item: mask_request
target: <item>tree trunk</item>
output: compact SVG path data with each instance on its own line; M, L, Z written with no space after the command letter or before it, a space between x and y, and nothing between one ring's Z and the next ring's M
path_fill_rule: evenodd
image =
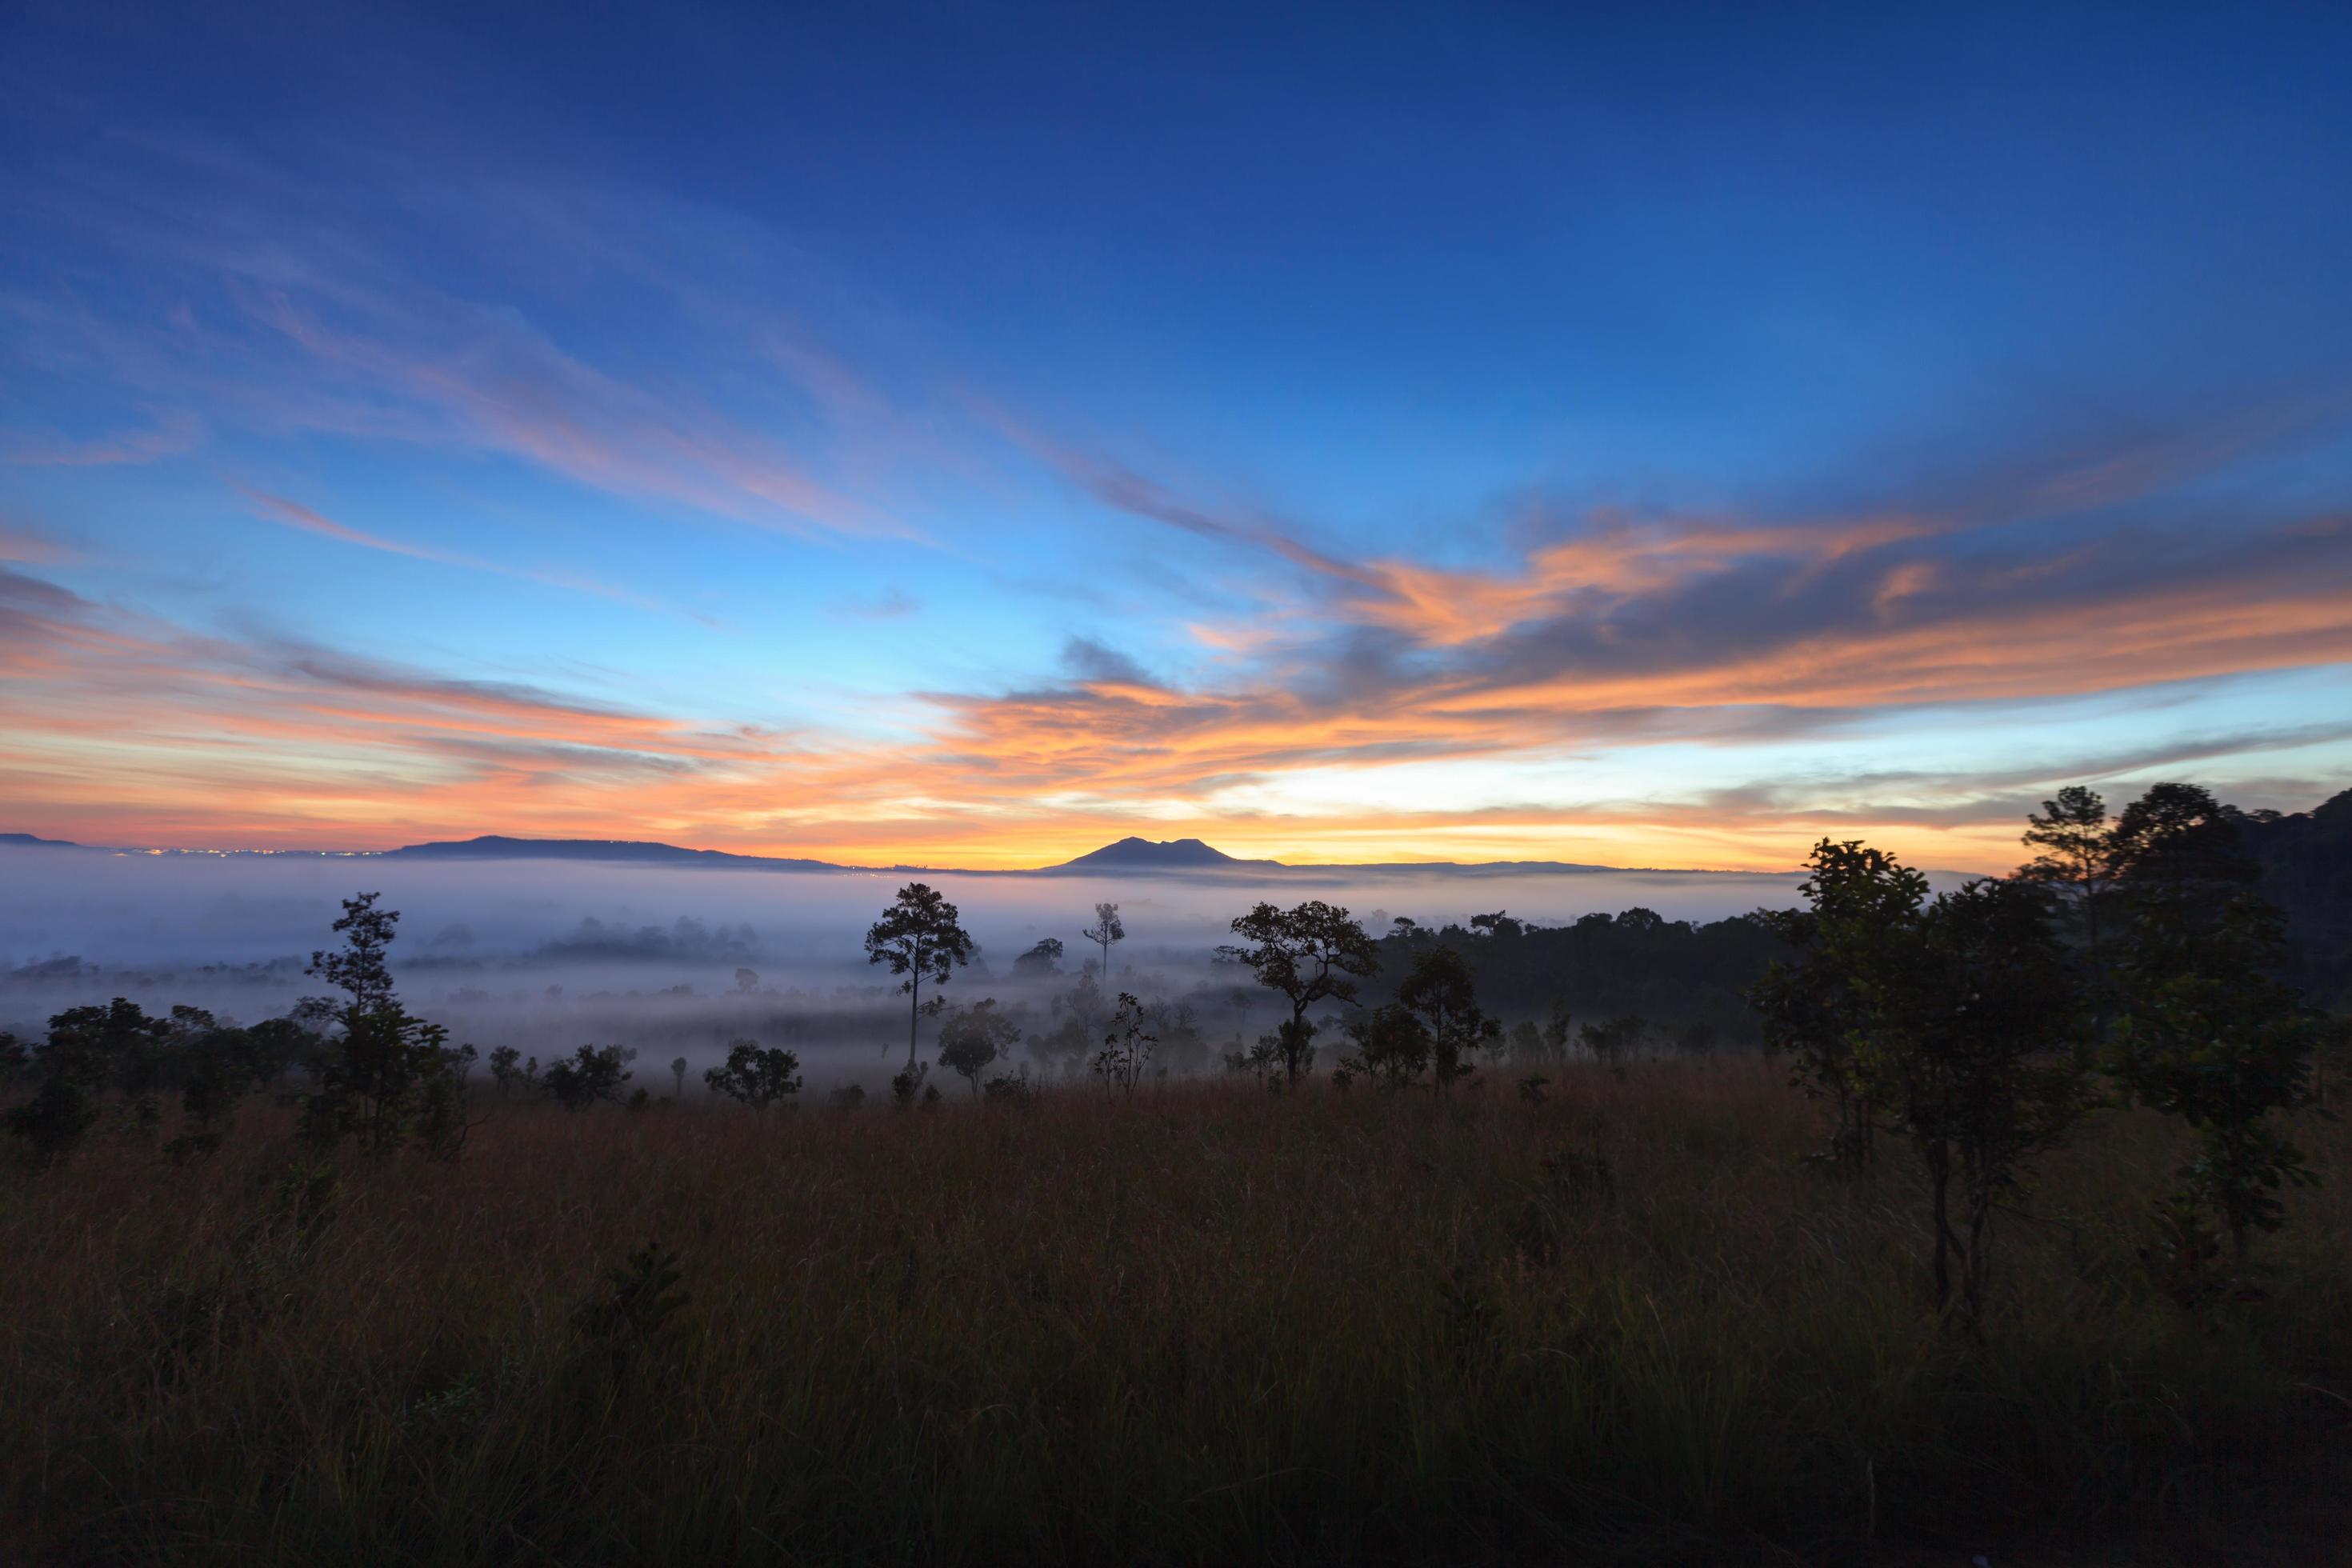
M1952 1234L1948 1222L1948 1152L1940 1142L1930 1142L1924 1151L1931 1180L1934 1232L1935 1236L1934 1274L1937 1308L1940 1312L1948 1306L1950 1288L1948 1265Z

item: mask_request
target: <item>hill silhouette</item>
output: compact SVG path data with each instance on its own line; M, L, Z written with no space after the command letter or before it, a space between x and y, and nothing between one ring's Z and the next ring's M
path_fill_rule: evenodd
M1285 868L1274 860L1246 860L1229 856L1197 838L1155 841L1130 836L1045 870L1069 872Z

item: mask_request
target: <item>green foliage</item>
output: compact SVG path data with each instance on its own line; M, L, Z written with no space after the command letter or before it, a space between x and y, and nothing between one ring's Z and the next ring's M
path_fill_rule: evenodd
M617 1100L633 1074L627 1067L636 1057L635 1049L615 1046L597 1047L583 1044L570 1058L561 1058L548 1066L542 1078L547 1093L568 1111L580 1111L602 1101Z
M711 1089L759 1111L778 1101L797 1095L803 1085L799 1061L794 1052L782 1047L761 1047L752 1039L731 1040L724 1066L706 1070L705 1081Z

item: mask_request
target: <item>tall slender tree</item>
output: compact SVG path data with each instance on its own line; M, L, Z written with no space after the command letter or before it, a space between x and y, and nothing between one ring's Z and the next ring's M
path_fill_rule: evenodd
M864 942L869 963L887 964L890 973L902 977L898 988L910 997L908 1075L917 1071L916 1050L919 1020L926 1011L938 1012L942 1001L936 996L926 1005L920 993L926 979L935 986L945 985L956 966L969 963L974 952L971 938L961 926L959 909L930 886L918 882L906 885L869 930Z
M1110 948L1114 943L1123 941L1126 935L1119 915L1119 907L1117 903L1105 901L1095 905L1096 923L1080 933L1083 939L1096 943L1101 950L1101 981L1107 990L1109 986L1111 974L1108 955Z

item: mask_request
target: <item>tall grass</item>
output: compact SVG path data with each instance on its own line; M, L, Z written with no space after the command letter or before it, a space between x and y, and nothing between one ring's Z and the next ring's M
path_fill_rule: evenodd
M131 1145L101 1146L59 1171L0 1176L0 1554L67 1561L363 1562L1501 1560L1843 1561L1906 1545L1972 1552L2121 1540L2133 1562L2225 1539L2326 1553L2347 1543L2331 1508L2352 1413L2352 1137L2326 1122L2302 1129L2324 1181L2264 1249L2266 1296L2190 1315L2168 1300L2137 1250L2181 1143L2153 1118L2113 1116L2046 1166L2029 1215L2005 1218L1984 1344L1935 1321L1922 1274L1922 1198L1901 1146L1857 1182L1802 1162L1821 1131L1773 1071L1742 1059L1557 1075L1550 1101L1530 1107L1496 1086L1452 1100L1209 1084L920 1111L509 1111L479 1129L461 1163L345 1157L307 1176L280 1113L251 1110L217 1161L182 1171ZM649 1240L675 1248L688 1300L660 1329L617 1346L575 1314Z

